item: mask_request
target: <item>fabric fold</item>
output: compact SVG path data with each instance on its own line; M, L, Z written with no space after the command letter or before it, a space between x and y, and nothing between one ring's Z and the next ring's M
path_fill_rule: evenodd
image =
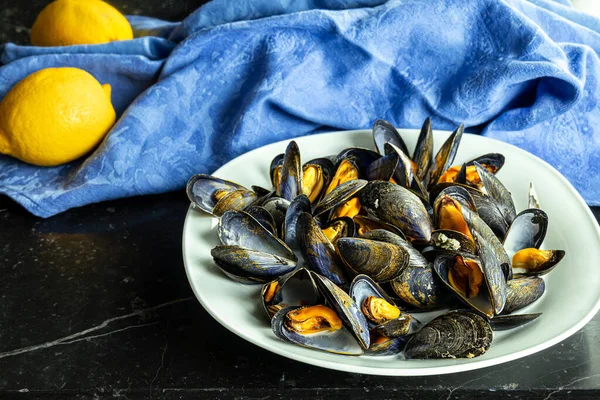
M530 0L422 1L415 0L361 1L308 0L299 2L265 0L234 2L216 0L198 9L180 24L138 19L139 32L154 32L162 37L145 37L126 42L88 47L42 49L7 44L2 50L4 66L0 68L0 97L27 74L49 66L74 66L88 70L102 82L112 83L114 105L122 115L100 147L85 159L55 168L37 168L0 155L0 192L10 195L36 215L47 217L73 207L109 199L181 189L193 173L211 173L224 163L247 151L272 142L324 131L369 128L375 119L384 118L399 127L420 127L424 119L431 116L434 129L453 129L462 122L472 130L520 146L552 164L572 182L590 205L600 205L600 135L594 131L600 123L598 76L600 72L598 20L570 8L567 1Z

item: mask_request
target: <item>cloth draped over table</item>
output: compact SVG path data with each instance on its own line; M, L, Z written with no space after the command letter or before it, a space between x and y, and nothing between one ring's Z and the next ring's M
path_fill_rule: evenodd
M193 173L210 173L230 159L267 143L324 131L370 128L374 120L381 117L400 127L420 127L425 118L431 116L434 129L453 129L462 122L472 131L517 145L549 162L570 180L590 205L600 205L600 111L598 106L600 69L600 20L571 8L569 1L533 0L350 0L252 0L234 1L214 0L196 11L179 24L143 17L129 17L137 37L133 40L108 44L45 48L4 44L0 56L0 98L25 76L42 68L65 66L82 68L112 87L112 101L120 118L98 149L85 158L62 166L50 168L33 167L7 156L0 156L0 192L13 198L36 216L48 217L74 207L105 200L181 189Z

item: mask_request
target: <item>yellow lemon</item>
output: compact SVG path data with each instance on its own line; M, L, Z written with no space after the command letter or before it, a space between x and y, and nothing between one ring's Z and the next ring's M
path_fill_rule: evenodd
M126 18L116 9L110 5L100 0L56 0L45 7L36 18L31 30L31 43L36 46L60 46L86 44L97 44L120 40L127 40L133 38L132 28Z
M102 85L88 72L75 68L47 68L31 74L14 86L0 103L0 153L10 155L28 163L40 166L54 166L72 161L86 154L99 144L115 122L116 115L110 100L111 85Z

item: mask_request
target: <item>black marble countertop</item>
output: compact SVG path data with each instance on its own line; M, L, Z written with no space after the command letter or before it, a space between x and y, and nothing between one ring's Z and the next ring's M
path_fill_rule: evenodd
M108 398L139 399L193 398L212 399L411 399L513 398L517 399L600 398L600 316L596 316L585 328L561 343L529 357L476 371L440 376L403 378L360 375L328 370L299 363L268 352L232 334L209 316L193 296L184 271L181 250L181 234L189 201L181 191L162 195L132 198L98 204L72 210L46 220L33 217L6 197L0 199L0 398L51 399ZM0 41L27 42L28 28L45 1L21 2L4 1L0 13ZM177 21L204 1L148 0L120 0L111 2L126 13L140 13ZM600 219L600 209L594 209L595 217Z

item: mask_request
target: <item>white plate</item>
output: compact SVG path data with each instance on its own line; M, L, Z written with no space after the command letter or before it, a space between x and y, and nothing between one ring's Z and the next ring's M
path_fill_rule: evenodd
M259 285L243 285L230 280L216 268L210 255L211 248L218 244L215 228L217 219L190 208L186 218L183 235L183 254L187 275L195 295L207 311L221 324L239 336L267 350L292 359L322 367L358 373L405 376L443 374L477 369L517 359L550 347L578 331L595 315L600 306L600 231L591 212L581 197L567 180L555 169L540 159L511 145L483 137L464 134L455 164L489 152L498 152L505 155L507 161L498 176L512 193L517 210L525 209L529 181L534 182L542 207L549 216L549 230L543 248L566 250L566 255L560 265L545 277L547 291L537 302L519 312L543 312L537 321L513 330L496 333L490 350L482 356L473 359L439 360L405 360L395 356L378 357L368 356L354 357L337 355L304 348L284 342L274 336L259 305ZM214 175L248 186L254 184L270 188L269 165L274 156L285 151L288 140L254 150L231 161L219 169ZM355 146L373 148L371 131L346 131L296 138L304 160L337 153L345 148ZM418 134L417 130L400 130L410 150L414 147ZM448 136L448 132L433 132L436 150Z

